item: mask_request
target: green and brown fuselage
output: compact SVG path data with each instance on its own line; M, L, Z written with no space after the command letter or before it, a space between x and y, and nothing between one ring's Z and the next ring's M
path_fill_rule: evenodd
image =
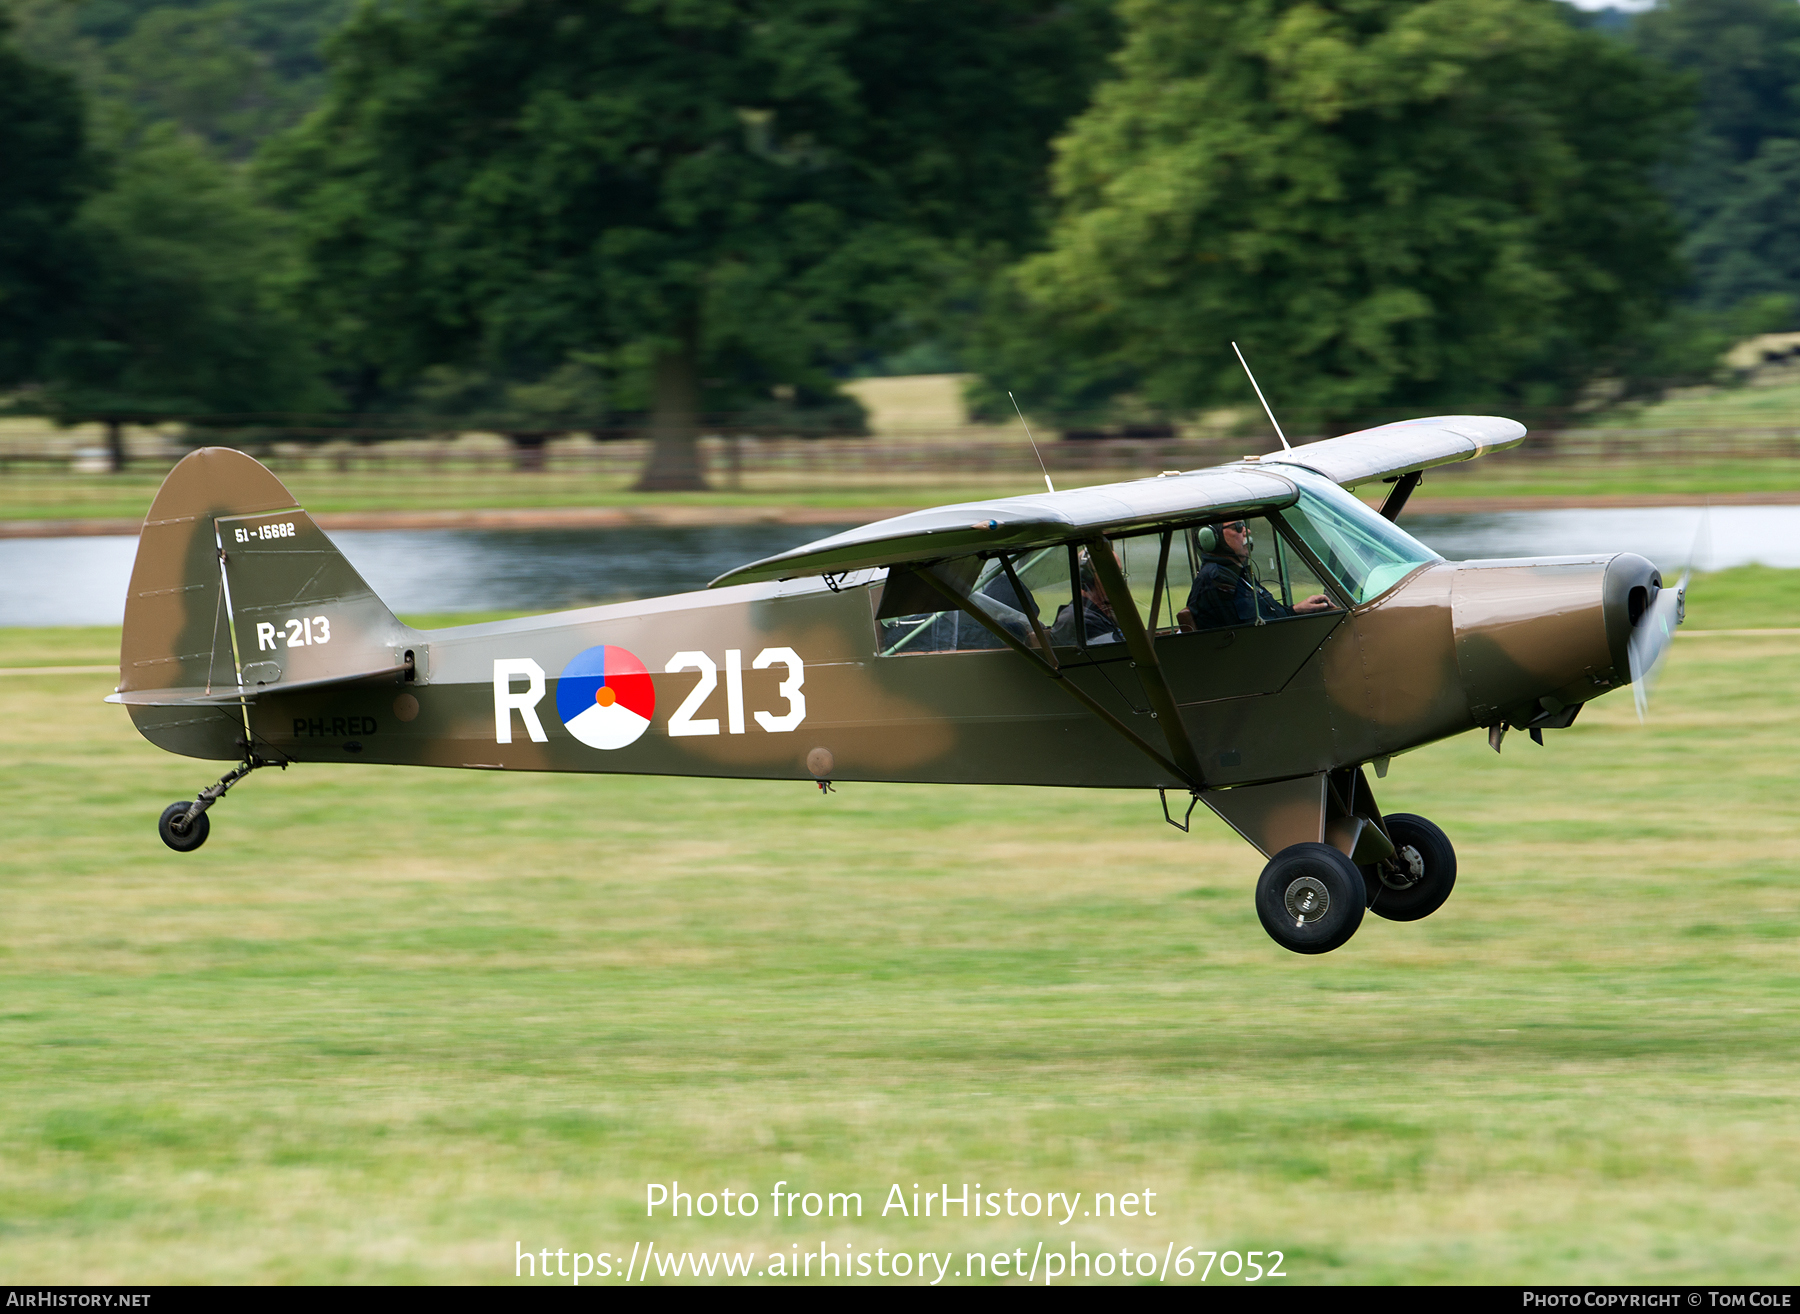
M801 780L974 783L1193 790L1265 852L1329 832L1334 811L1379 819L1372 802L1346 798L1357 767L1478 727L1566 726L1584 701L1628 682L1626 647L1638 591L1655 587L1651 565L1635 556L1424 564L1370 602L1253 626L1139 637L1148 652L1122 643L1054 649L1055 672L1036 654L1007 647L883 655L878 615L889 572L747 584L639 602L436 631L413 630L394 619L270 474L236 453L217 454L208 479L171 480L147 524L128 607L119 695L144 737L170 751L204 758ZM642 734L619 747L593 747L569 731L558 709L559 680L580 655L602 647L630 654L648 674L655 700ZM1172 705L1180 723L1172 734L1157 710Z

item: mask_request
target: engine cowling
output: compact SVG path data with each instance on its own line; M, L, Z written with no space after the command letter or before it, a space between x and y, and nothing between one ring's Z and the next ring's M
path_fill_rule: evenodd
M1630 682L1629 645L1634 625L1648 613L1663 585L1655 565L1635 553L1600 556L1464 562L1457 568L1451 594L1457 663L1472 715L1478 725L1553 729L1568 725L1584 702Z

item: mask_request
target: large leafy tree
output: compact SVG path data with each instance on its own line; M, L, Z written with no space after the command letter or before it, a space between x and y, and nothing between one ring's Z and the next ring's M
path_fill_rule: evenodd
M1602 368L1654 314L1676 275L1673 227L1651 175L1682 98L1679 86L1619 43L1566 22L1554 0L1123 0L1124 39L1116 71L1060 144L1053 180L1060 206L1050 249L1021 265L1013 293L1037 342L1023 354L1014 332L995 349L1042 405L1091 406L1122 391L1167 410L1250 399L1228 342L1240 340L1277 404L1334 422L1390 406L1450 407L1553 400ZM1049 339L1069 363L1030 369Z
M1737 310L1750 302L1777 298L1785 307L1776 318L1791 321L1800 305L1800 137L1772 137L1762 142L1754 159L1732 172L1731 185L1687 239L1684 249L1694 273L1694 299L1703 309L1720 312Z
M109 141L121 140L157 123L171 123L229 158L245 159L262 139L297 122L316 102L325 82L320 42L348 16L350 0L9 0L18 23L18 43L32 58L76 75Z
M821 396L832 389L829 368L860 353L969 251L1016 244L1034 232L1049 138L1083 102L1108 46L1110 15L1096 0L623 0L602 6L567 0L452 0L421 6L376 1L363 7L331 45L332 82L325 106L269 160L270 178L302 218L313 273L310 303L362 398L447 367L522 379L549 377L576 355L640 374L652 392L657 441L642 487L698 487L695 416L767 398L776 386Z
M326 407L334 400L322 383L311 341L286 305L295 249L278 215L255 198L242 169L219 161L200 135L177 126L180 117L138 112L110 96L117 86L96 72L94 36L71 36L75 19L116 20L135 33L169 9L147 4L55 8L41 3L23 5L32 46L71 67L52 71L0 45L0 381L18 389L19 399L65 422L105 421L115 466L123 463L122 422L178 416L206 419ZM165 89L187 85L178 68L161 79ZM99 114L78 89L90 86L103 103Z
M100 419L110 425L115 464L122 458L117 429L122 420L180 417L214 421L324 408L335 402L324 386L309 335L288 306L287 288L294 275L294 247L277 214L257 202L241 172L217 161L197 142L162 124L113 164L109 185L86 202L69 230L84 252L81 277L62 318L62 330L45 346L38 375L44 406L65 423Z
M98 172L87 148L82 101L71 77L27 60L6 42L7 24L0 15L0 313L0 388L31 380L41 364L43 346L66 316L81 280L83 249L71 232L80 205L97 180Z
M1717 313L1732 310L1753 299L1786 295L1791 308L1800 305L1800 5L1793 0L1669 0L1637 18L1632 27L1632 42L1647 55L1690 77L1696 91L1696 113L1685 146L1665 174L1665 183L1688 235L1684 250L1693 271L1692 298L1700 307Z

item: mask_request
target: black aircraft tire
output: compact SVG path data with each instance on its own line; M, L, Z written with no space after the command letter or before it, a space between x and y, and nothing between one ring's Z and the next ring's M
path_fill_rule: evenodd
M182 832L177 831L174 824L178 818L183 817L192 805L188 800L171 804L162 812L158 825L159 836L168 847L178 852L190 852L200 847L207 839L210 828L209 816L203 812Z
M1423 876L1407 889L1394 889L1383 882L1378 865L1366 868L1371 899L1369 910L1388 920L1403 922L1420 920L1440 908L1452 892L1456 876L1456 859L1453 847L1445 832L1427 819L1413 814L1395 813L1385 817L1388 836L1396 846L1396 860L1409 860L1408 850L1417 855L1423 867Z
M1360 926L1365 909L1366 889L1362 872L1339 850L1327 844L1308 842L1289 846L1276 854L1265 867L1256 886L1256 908L1264 929L1279 945L1296 953L1317 954L1330 952L1348 941Z

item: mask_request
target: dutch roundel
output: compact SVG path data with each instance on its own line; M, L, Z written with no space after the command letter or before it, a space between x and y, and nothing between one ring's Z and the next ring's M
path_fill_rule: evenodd
M557 711L564 725L580 742L597 749L616 750L632 744L649 728L656 701L651 674L637 657L622 647L603 645L586 649L570 661L560 675L556 691Z

